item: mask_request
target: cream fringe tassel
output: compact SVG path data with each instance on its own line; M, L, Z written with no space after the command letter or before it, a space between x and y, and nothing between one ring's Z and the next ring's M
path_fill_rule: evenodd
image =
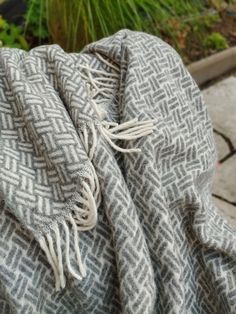
M44 251L54 273L56 291L58 291L66 286L66 279L64 273L64 264L66 264L67 269L72 276L80 281L86 276L86 269L82 262L79 246L79 238L78 231L85 231L94 228L97 222L97 209L101 200L101 196L98 178L96 172L92 163L90 165L91 174L86 174L82 183L82 190L76 196L75 202L74 206L66 220L52 227L51 232L39 238L39 244ZM115 94L120 73L119 67L109 62L100 55L96 54L97 58L112 69L112 73L107 72L90 68L88 65L80 65L81 71L81 76L86 80L86 84L88 95L88 100L92 107L100 123L92 123L81 128L80 137L90 160L93 160L98 138L96 127L104 138L115 150L126 153L140 152L140 148L135 148L125 149L115 144L114 140L133 140L147 135L153 132L153 124L154 120L140 121L136 118L121 124L104 120L106 113L99 108L99 104L105 100L112 100ZM69 225L71 225L74 237L73 247L80 273L73 269L70 260L70 255L71 243L70 239L71 235ZM65 234L65 250L63 253L59 225L60 224ZM102 96L102 100L95 97L99 95ZM91 76L93 72L95 77Z
M140 121L136 118L120 124L103 120L106 114L99 107L99 103L105 100L111 100L114 98L117 88L117 84L120 74L119 68L105 59L100 54L96 53L97 58L113 70L112 74L107 72L90 68L88 65L80 65L81 69L87 74L85 75L82 71L81 75L86 81L88 100L95 113L100 121L96 126L100 133L115 150L125 153L141 152L141 149L135 148L126 149L121 147L114 143L114 140L133 140L151 134L153 131L154 126L153 124L155 120ZM89 150L89 139L88 128L86 125L82 130L82 140L89 154L90 161L92 160L97 142L97 134L95 128L95 123L90 123L89 128L92 136L90 137L92 144ZM95 98L98 95L104 96L100 100ZM96 77L91 76L93 72Z
M64 273L64 265L66 265L69 273L79 281L86 277L86 269L82 262L79 245L79 238L78 231L84 231L89 230L95 227L97 222L97 209L100 204L101 197L98 179L92 163L89 168L93 171L89 174L84 174L84 180L82 183L82 188L80 193L75 194L75 202L70 214L62 223L57 223L51 228L50 233L47 233L39 238L39 244L45 253L54 273L56 291L64 288L66 284L66 281ZM71 240L70 242L71 234L69 227L70 224L73 231L73 252L75 252L77 264L79 269L79 274L72 266L70 260L71 252L70 254ZM60 234L59 224L65 235L65 251L62 250L61 233Z

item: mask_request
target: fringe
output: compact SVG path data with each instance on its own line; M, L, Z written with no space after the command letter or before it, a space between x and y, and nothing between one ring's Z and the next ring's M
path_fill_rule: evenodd
M113 141L118 140L133 140L151 134L153 131L155 119L144 121L140 121L136 118L121 124L104 120L106 113L99 108L99 102L106 100L111 100L114 98L117 87L118 79L120 75L120 71L118 67L107 60L97 53L95 53L98 59L111 68L114 72L110 73L104 71L92 69L87 65L81 66L81 69L85 71L86 75L82 73L82 77L86 79L86 83L88 98L88 100L98 119L102 123L96 124L96 125L100 133L115 150L125 153L141 152L141 149L135 148L126 149L119 146ZM97 142L97 133L95 129L95 125L91 123L90 129L91 135L90 139L91 143L91 147L89 147L89 132L87 127L84 127L82 131L81 138L91 161L93 158ZM103 98L99 100L95 97L100 94ZM91 76L93 72L96 77Z
M85 268L82 263L80 253L78 241L78 234L76 224L74 220L70 214L68 222L63 221L62 226L63 226L66 238L66 243L64 255L63 259L62 249L61 236L58 224L54 226L50 233L47 234L39 239L39 243L42 249L45 253L48 260L53 270L55 279L55 288L58 292L62 287L62 289L66 286L66 281L64 273L64 264L66 264L68 270L71 275L75 278L79 280L86 276L86 272ZM67 223L70 222L74 231L74 248L76 255L79 268L81 274L78 274L72 267L70 261L70 231Z
M83 264L80 252L78 231L84 231L89 230L95 227L97 222L97 209L101 201L101 196L98 178L92 163L91 165L91 173L84 174L84 178L81 191L75 193L74 205L69 216L61 223L61 227L58 222L51 228L50 232L44 235L39 238L39 243L43 251L44 251L53 271L55 279L55 286L56 292L64 288L66 284L66 281L64 273L64 267L66 266L69 273L79 281L86 277L86 269ZM72 241L73 245L73 251L75 252L77 264L79 269L79 273L74 270L71 264L70 259L71 233L70 229L72 229L74 241ZM61 228L64 232L65 236L65 251L62 250L62 235Z
M81 191L75 193L74 205L68 217L62 222L60 226L65 235L65 250L62 249L62 236L58 222L47 234L40 237L39 243L47 258L52 268L55 278L55 286L56 292L64 288L66 284L66 280L64 272L65 265L70 274L79 281L86 277L86 269L83 264L80 252L78 231L85 231L94 228L97 222L97 209L101 201L101 193L98 178L94 166L91 161L90 165L90 173L83 174L82 188ZM80 65L81 71L81 76L86 80L86 84L88 95L88 100L96 115L99 121L95 126L94 120L89 126L82 127L79 135L90 160L93 160L98 139L97 130L112 147L117 150L126 153L139 152L142 150L138 148L125 149L119 146L114 142L117 140L133 140L151 134L154 126L153 124L154 120L140 121L136 118L121 124L105 120L106 113L98 107L100 103L105 100L112 100L115 95L116 88L120 73L119 68L105 59L100 55L96 53L97 58L112 69L112 73L107 72L90 68L88 65ZM79 270L79 273L72 267L70 259L71 233L72 228L74 241L72 241L75 254ZM97 98L98 95L102 96L102 99Z

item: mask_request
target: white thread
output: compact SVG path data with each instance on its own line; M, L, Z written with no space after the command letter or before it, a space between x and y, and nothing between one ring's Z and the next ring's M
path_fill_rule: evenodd
M55 281L55 287L56 291L59 291L60 289L60 280L57 268L55 265L49 249L46 243L46 241L44 237L42 237L39 239L39 243L41 247L45 253L49 263L51 264L54 273Z
M124 153L128 153L139 152L137 153L141 152L141 149L137 148L125 149L120 147L113 142L109 136L109 135L106 134L105 129L99 126L100 127L98 127L101 133L110 145L111 146L116 150Z
M79 230L88 230L92 228L96 225L97 217L97 208L99 207L101 200L101 196L98 178L96 172L92 163L91 162L90 170L93 172L84 174L84 181L81 183L83 187L81 193L77 195L75 199L75 203L73 209L74 214L74 218L77 224Z
M82 129L83 134L82 141L85 149L87 152L89 148L88 141L88 134L87 129L86 127Z
M97 208L93 195L89 186L85 181L83 181L83 185L87 193L88 208L89 208L91 209L90 213L91 211L91 220L93 221L93 225L92 228L96 225L97 219Z
M99 59L104 63L109 66L109 67L114 69L115 71L120 72L120 69L116 66L107 60L103 57L102 56L102 55L96 52L95 53L95 54L97 57Z
M98 177L95 169L92 163L91 168L92 172L92 176L88 176L89 181L92 181L92 177L94 179L95 187L95 192L94 190L96 202L97 204L97 208L100 204L101 198L100 187Z
M87 180L88 179L90 186L91 191L93 191L94 192L96 188L95 183L95 179L96 175L94 178L91 174L88 174L84 176Z
M90 72L94 72L96 74L100 74L106 76L115 78L119 78L119 74L115 73L111 73L95 69L91 68L89 68ZM80 65L82 64L78 65L80 68L84 69L88 69L88 65Z
M69 219L71 223L74 230L74 240L75 252L77 257L77 261L79 266L82 277L85 277L86 275L86 270L82 262L81 256L80 253L79 244L79 240L77 226L74 220L71 215L69 215Z
M97 147L97 132L96 132L94 124L91 125L92 139L92 143L91 147L89 151L89 159L92 160L94 156L96 145Z
M91 92L88 82L86 85L87 88L88 98L89 99L93 109L99 118L100 118L104 115L103 114L99 109L97 105L96 107L96 104L91 103L92 98L91 93L92 95L92 90Z
M78 230L86 230L91 229L96 225L97 219L97 205L95 201L94 195L92 193L91 189L88 184L84 181L82 183L84 188L82 193L87 198L85 199L82 197L79 198L79 202L87 208L87 212L84 211L84 208L76 205L73 210L75 211L75 221L77 222L77 226Z
M91 164L90 170L93 172L89 174L85 174L84 177L89 181L90 187L92 192L95 192L96 196L95 194L95 199L98 200L99 195L98 195L100 191L99 187L99 183L96 171L92 163Z
M106 121L102 121L100 125L97 125L98 130L111 146L115 149L121 152L126 153L141 152L141 149L137 148L129 148L131 149L122 148L116 144L115 144L113 140L132 140L137 139L141 137L146 136L152 133L154 127L153 123L155 120L140 121L136 118L129 121L120 124L113 122ZM86 83L87 90L88 96L88 100L95 113L101 121L104 117L104 113L103 115L100 108L99 110L98 103L105 99L99 100L98 98L95 102L95 97L99 94L103 95L107 100L111 100L115 95L115 90L114 86L119 76L118 74L109 78L110 77L106 77L106 72L104 71L91 69L88 65L82 67L86 72L87 76L86 78L88 83ZM91 132L92 134L91 139L92 143L89 150L87 143L88 139L88 134L85 130L84 135L85 148L89 156L90 160L93 158L97 141L97 138L95 138L95 133L94 127L91 127ZM114 65L97 53L95 53L98 59L104 63L117 72L119 72L119 68ZM92 77L92 71L96 74L102 75L102 77ZM106 83L110 80L110 84Z
M112 92L111 88L98 88L95 90L93 90L92 97L94 97L94 99L97 95L101 94L105 97L108 97L104 99L108 100L112 100L112 99L114 95Z
M53 240L51 236L51 234L46 234L46 237L49 245L49 249L54 263L58 271L58 260L54 249Z
M122 131L115 134L113 128L104 128L104 132L112 139L118 139L129 140L136 139L145 135L149 134L153 132L153 124L146 124L148 125L139 126L131 128L130 129L126 131Z
M68 270L71 274L74 277L81 282L82 278L79 274L78 275L72 267L70 261L70 238L69 229L65 221L63 221L63 226L65 231L66 239L66 253L65 251L66 262Z
M91 229L90 228L90 226L87 226L87 222L88 220L87 215L88 217L88 213L87 210L85 214L83 211L83 208L76 206L75 206L73 210L74 212L74 218L77 224L78 228L78 230L82 231ZM82 223L82 227L81 225ZM86 223L86 227L85 225Z
M56 240L56 242L58 258L58 270L60 278L61 287L64 288L66 284L66 282L64 274L63 265L62 256L61 243L61 239L59 231L59 227L57 225L55 228Z
M137 121L139 120L136 118L133 119L126 122L124 122L121 124L117 124L117 126L114 126L112 130L114 131L112 132L114 132L127 129L128 131L131 126L135 126L138 127L144 125L146 126L147 125L153 126L153 122L154 120Z

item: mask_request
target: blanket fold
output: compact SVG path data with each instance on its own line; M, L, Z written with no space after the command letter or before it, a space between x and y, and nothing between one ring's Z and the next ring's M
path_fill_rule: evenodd
M17 49L1 48L0 53L0 193L2 202L0 209L0 234L9 247L0 242L0 284L5 312L10 309L17 313L230 313L236 312L235 241L235 230L221 214L212 202L211 192L214 169L217 157L210 118L198 87L184 66L178 54L167 44L158 38L144 33L122 30L112 36L88 45L79 53L66 53L56 44L37 47L28 52ZM37 252L32 255L32 247L38 247Z
M2 67L6 74L6 80L9 85L5 92L11 96L15 106L7 112L3 118L7 119L10 113L21 124L16 126L12 120L12 130L3 128L1 138L5 148L1 152L5 158L2 162L2 172L5 179L11 169L7 161L8 156L14 152L16 156L14 168L23 170L18 174L12 173L5 182L11 184L10 176L17 180L12 185L12 194L7 194L8 184L3 185L3 194L7 195L6 203L14 202L15 206L13 212L36 237L54 271L56 289L65 288L66 281L64 276L63 253L61 239L61 228L64 229L66 241L64 259L70 273L79 280L86 276L86 270L82 263L78 242L78 231L85 231L95 227L97 220L97 209L100 204L101 196L98 178L92 162L97 143L98 132L115 149L122 152L141 152L139 148L124 149L115 144L115 140L133 140L151 133L153 128L153 121L140 121L136 118L121 124L106 120L106 112L98 107L101 102L113 101L119 82L119 67L108 61L98 54L94 54L98 61L108 67L111 71L93 69L88 63L87 59L79 58L75 67L75 60L58 46L54 45L50 47L38 47L27 53L3 49L1 55ZM70 260L70 248L72 242L80 271L79 275L73 270ZM52 81L47 76L50 71L43 73L42 68L48 62L52 64L54 70ZM69 224L73 230L74 242L71 238ZM32 160L30 165L24 160L23 156ZM80 105L77 104L76 98L79 99Z

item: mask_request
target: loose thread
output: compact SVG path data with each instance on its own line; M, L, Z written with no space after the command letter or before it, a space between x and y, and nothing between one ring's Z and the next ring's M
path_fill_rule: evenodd
M89 185L85 183L84 186L86 199L83 199L83 201L89 209L90 207L94 210L89 212L81 208L81 212L85 213L89 213L88 217L84 219L80 216L78 223L84 224L84 228L80 228L72 214L70 214L66 221L63 221L62 224L65 234L65 245L64 260L63 258L62 246L62 242L61 235L59 230L59 226L56 224L51 231L44 236L40 237L39 242L41 247L45 253L48 260L53 270L54 275L55 279L55 287L56 291L58 291L66 286L66 281L64 273L64 266L63 259L70 274L79 281L86 276L86 269L82 262L82 260L79 245L79 240L78 231L91 229L96 223L97 217L96 210L96 204L90 189ZM74 250L79 269L81 275L74 270L71 264L70 257L70 231L67 222L70 223L74 234ZM55 241L53 241L53 230L55 235ZM56 251L54 250L56 245Z
M82 182L83 188L83 197L80 196L78 199L78 203L82 205L82 207L76 204L73 209L75 213L75 217L74 218L77 224L78 231L79 230L87 230L91 229L96 225L97 219L97 207L99 206L97 198L97 203L89 185L84 181ZM87 210L84 209L86 208Z
M97 132L96 132L94 124L91 125L92 139L92 145L89 151L89 156L90 160L92 160L94 156L96 145L97 147Z
M102 55L96 52L95 53L95 54L99 60L100 60L105 64L109 66L111 68L118 72L120 72L120 69L118 68L119 67L110 62L106 59L103 57L102 56Z
M79 246L79 240L78 233L78 229L74 219L73 218L71 214L69 217L71 223L74 230L74 241L75 251L77 258L77 260L82 277L86 277L86 269L82 262Z
M104 99L110 100L114 97L120 72L119 68L97 53L95 53L98 59L111 68L116 73L108 73L111 74L111 78L107 77L107 72L99 70L94 70L87 65L81 68L85 70L87 76L82 75L86 78L87 83L86 83L88 98L90 104L101 123L97 125L97 127L100 133L115 150L125 153L141 152L141 149L137 148L128 148L130 149L123 148L114 143L114 140L133 140L151 134L153 131L155 120L140 121L136 118L120 124L103 120L105 116L104 114L97 104L103 100L94 98L101 93ZM94 125L91 127L90 148L88 142L88 130L83 130L83 142L90 159L93 160L97 139L95 135L96 131ZM101 77L92 77L93 72ZM110 80L111 84L106 83Z
M63 263L62 256L62 252L61 245L62 247L61 240L61 239L58 226L55 229L56 238L56 242L58 257L58 268L60 279L62 289L63 288L65 287L66 283L66 282L64 274Z
M59 291L60 289L60 280L57 268L55 264L54 263L53 259L51 255L50 250L46 243L46 241L44 237L42 237L39 239L39 243L42 249L45 253L48 260L53 270L55 279L55 287L56 291Z
M57 262L57 258L56 253L53 246L53 241L51 236L48 232L48 234L46 234L46 238L48 242L50 252L54 263L58 271Z
M78 274L76 272L72 267L70 261L70 236L69 229L65 221L63 221L63 225L66 237L66 249L65 254L67 267L69 272L70 272L73 277L80 281L82 280L82 277Z

